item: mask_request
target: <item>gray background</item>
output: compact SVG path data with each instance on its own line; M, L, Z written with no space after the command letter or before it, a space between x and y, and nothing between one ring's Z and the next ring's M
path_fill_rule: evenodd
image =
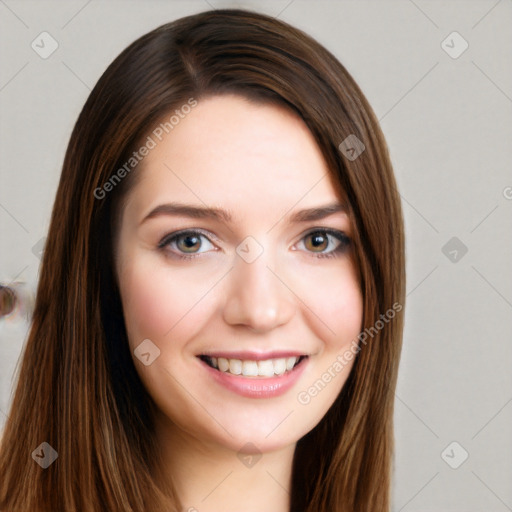
M250 7L275 16L309 32L336 55L360 85L377 114L388 141L403 202L407 237L407 299L405 338L396 401L394 511L512 511L512 350L511 346L512 176L511 170L512 138L512 4L511 0L430 1L424 0L223 2L219 1L30 1L0 0L0 130L0 227L1 237L0 282L24 281L28 290L36 288L39 261L37 243L45 236L67 141L80 109L93 86L110 61L134 39L165 22L213 7ZM4 424L12 390L12 380L28 324L19 315L0 321L0 428ZM30 46L43 30L49 32L60 46L48 59L42 59ZM450 57L443 47L459 53L463 42L448 34L458 31L470 47L457 58ZM466 453L470 456L455 470Z

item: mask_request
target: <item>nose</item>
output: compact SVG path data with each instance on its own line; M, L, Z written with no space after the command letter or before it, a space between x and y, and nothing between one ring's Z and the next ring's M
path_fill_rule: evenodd
M230 274L229 288L223 312L224 320L232 326L245 326L257 333L267 332L290 321L294 313L295 308L294 295L285 283L285 279L276 270L269 268L268 261L264 253L253 262L249 263L237 256L233 269Z

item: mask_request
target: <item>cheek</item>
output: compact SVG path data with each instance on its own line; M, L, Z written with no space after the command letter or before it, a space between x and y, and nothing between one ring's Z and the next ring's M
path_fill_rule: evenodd
M330 315L329 319L335 334L332 342L338 348L356 338L360 331L362 326L363 308L363 298L358 282L349 278L341 289L332 290L332 301L328 310Z
M303 310L311 329L316 333L317 337L323 341L325 350L338 350L356 338L360 331L362 325L363 307L363 299L358 278L351 263L345 262L336 268L332 267L324 273L317 275L315 279L308 279L303 281L300 290L301 297L305 305Z
M303 418L307 418L306 431L310 430L316 426L333 404L341 391L354 365L356 356L354 351L362 325L363 307L363 298L358 279L350 266L329 272L329 278L323 280L324 286L315 288L314 293L310 291L306 303L312 305L311 309L304 308L309 326L321 342L321 347L304 382L304 386L297 392L296 399L300 405Z
M172 320L169 316L168 305L171 299L168 295L166 299L162 294L162 288L155 278L142 271L138 265L128 265L123 273L121 284L121 294L126 327L130 344L134 346L143 339L148 338L153 340L161 336L161 333L169 329Z
M186 275L179 272L171 273L155 266L155 261L140 259L136 262L128 264L124 267L120 282L121 295L127 332L131 347L135 346L144 339L149 338L162 349L166 339L173 339L173 347L179 346L179 340L192 337L201 324L201 319L208 313L204 310L207 302L201 303L201 298L206 291L204 279L191 279L190 273Z

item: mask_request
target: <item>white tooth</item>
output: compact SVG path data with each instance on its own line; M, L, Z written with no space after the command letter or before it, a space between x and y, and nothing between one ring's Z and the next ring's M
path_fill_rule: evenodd
M264 360L258 362L258 375L268 377L270 377L274 375L274 365L272 360Z
M230 359L229 362L229 369L230 373L237 375L240 375L242 372L242 361L237 359Z
M242 366L242 374L245 376L257 376L258 374L258 364L254 361L243 361Z
M283 374L286 370L287 368L286 364L286 360L285 358L282 358L278 359L274 359L273 362L274 373L278 375L279 375Z
M296 357L288 357L286 360L286 366L287 370L292 370L298 358Z
M218 368L218 364L217 359L216 357L212 357L211 360L212 364L214 368Z
M229 363L227 359L225 358L219 357L218 360L218 368L220 371L227 372L229 369Z

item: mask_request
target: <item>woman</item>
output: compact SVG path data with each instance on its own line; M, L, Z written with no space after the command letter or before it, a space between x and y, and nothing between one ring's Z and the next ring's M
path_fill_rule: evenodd
M79 116L67 150L43 258L33 321L0 451L0 510L11 511L228 511L354 511L389 510L393 435L393 403L401 345L405 280L403 226L399 199L385 142L373 112L353 79L331 54L303 32L267 16L240 10L216 10L177 20L148 33L123 51L100 78Z

